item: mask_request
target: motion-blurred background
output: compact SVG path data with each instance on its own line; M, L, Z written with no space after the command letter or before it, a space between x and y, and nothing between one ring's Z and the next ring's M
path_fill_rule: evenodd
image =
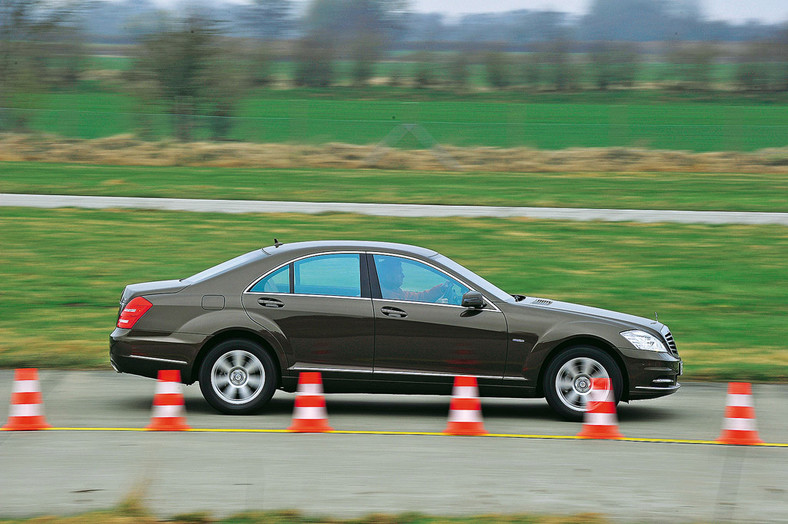
M593 0L586 2L501 2L491 6L402 0L263 0L244 2L52 1L0 0L0 193L16 193L312 201L412 203L788 213L788 10L782 2L710 0ZM273 241L355 238L408 242L440 250L512 293L553 297L658 318L670 325L686 363L686 378L784 381L788 376L786 341L788 233L781 225L652 224L511 219L385 219L355 215L226 215L202 213L2 207L0 217L0 367L108 367L107 338L115 323L120 292L127 283L183 277Z

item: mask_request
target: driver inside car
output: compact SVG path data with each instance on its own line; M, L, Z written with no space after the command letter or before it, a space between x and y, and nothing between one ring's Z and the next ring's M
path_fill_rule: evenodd
M437 303L440 298L445 296L449 291L451 287L451 282L446 281L431 288L423 291L408 291L402 289L404 278L401 262L395 258L385 258L377 262L377 270L381 287L382 298L386 299L403 300L420 302Z

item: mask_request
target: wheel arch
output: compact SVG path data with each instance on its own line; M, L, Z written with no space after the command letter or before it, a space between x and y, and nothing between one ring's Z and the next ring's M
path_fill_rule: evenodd
M211 350L219 344L228 340L237 339L247 340L258 344L269 354L277 368L278 384L281 385L282 375L282 364L279 356L271 343L259 334L249 330L237 328L223 331L214 335L205 342L198 353L191 368L190 375L190 383L197 381L199 376L199 372L206 356Z
M622 388L621 401L629 401L629 379L628 372L623 359L619 353L612 345L601 339L590 336L577 336L563 341L550 351L544 360L540 370L536 389L538 395L544 396L544 391L543 387L547 370L550 364L561 352L572 347L579 346L591 346L607 353L615 362L619 368L622 378L623 386Z

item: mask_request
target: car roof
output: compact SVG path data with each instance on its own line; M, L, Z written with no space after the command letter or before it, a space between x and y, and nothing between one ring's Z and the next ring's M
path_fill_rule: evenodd
M287 253L307 253L319 251L342 251L346 250L355 251L381 251L416 255L427 258L431 258L438 255L436 251L416 246L406 244L385 242L369 241L328 240L324 241L315 241L288 243L282 243L275 245L264 247L263 251L271 255Z

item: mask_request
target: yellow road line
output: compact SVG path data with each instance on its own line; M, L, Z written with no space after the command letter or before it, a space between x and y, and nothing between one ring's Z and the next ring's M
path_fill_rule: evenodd
M439 432L391 431L347 430L333 430L326 432L334 434L367 435L414 436L449 436L445 433ZM727 445L716 441L708 440L649 438L624 437L616 440L626 442L684 444L707 445ZM286 429L253 429L231 428L192 428L184 431L190 432L217 433L295 433ZM505 434L488 433L482 437L555 440L593 440L576 436L562 435ZM44 431L111 431L144 432L151 431L144 428L102 427L52 427ZM783 447L788 448L788 443L763 443L752 445L762 447Z

